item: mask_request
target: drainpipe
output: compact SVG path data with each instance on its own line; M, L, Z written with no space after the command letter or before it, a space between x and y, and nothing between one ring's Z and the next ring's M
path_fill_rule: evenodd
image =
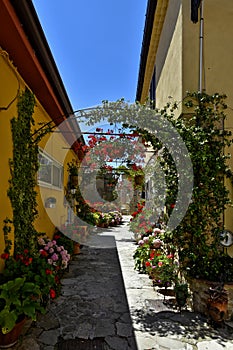
M204 26L203 10L204 4L204 0L201 0L200 3L200 27L199 46L199 87L198 89L201 94L203 91L203 44Z

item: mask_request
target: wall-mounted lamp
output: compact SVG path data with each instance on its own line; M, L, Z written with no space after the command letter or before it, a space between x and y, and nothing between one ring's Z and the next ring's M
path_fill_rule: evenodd
M45 201L45 207L48 208L55 208L56 206L56 198L52 197L48 197Z
M220 242L223 247L231 247L229 246L233 245L233 233L229 230L223 230L220 234Z

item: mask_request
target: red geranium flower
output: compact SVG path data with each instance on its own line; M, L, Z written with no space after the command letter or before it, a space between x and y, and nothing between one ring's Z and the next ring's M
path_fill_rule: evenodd
M51 288L50 291L50 296L53 300L56 296L56 293L54 289Z
M8 259L9 258L9 254L7 253L3 253L1 256L2 259Z
M55 234L54 237L55 240L58 240L61 236L57 234Z
M26 266L27 266L32 263L32 260L34 259L30 258L25 258L27 259L23 259L25 260L23 261Z
M48 254L45 250L41 249L40 252L41 255L46 257Z
M150 251L150 258L153 259L155 255L155 252L154 251Z
M60 279L56 274L55 278L55 282L58 284L60 284Z

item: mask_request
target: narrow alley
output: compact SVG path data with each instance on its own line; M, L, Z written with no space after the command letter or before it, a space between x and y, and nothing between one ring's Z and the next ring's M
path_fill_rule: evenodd
M164 296L158 292L147 275L141 274L134 270L133 254L136 246L132 234L128 229L127 225L129 217L125 216L123 224L94 235L90 239L89 245L83 247L80 254L74 257L62 281L62 296L50 304L46 315L40 315L37 322L31 326L21 341L12 349L16 350L74 350L78 349L133 350L229 350L233 350L233 333L230 326L225 326L220 329L214 329L209 326L205 317L194 313L187 309L180 312L175 308L164 303Z

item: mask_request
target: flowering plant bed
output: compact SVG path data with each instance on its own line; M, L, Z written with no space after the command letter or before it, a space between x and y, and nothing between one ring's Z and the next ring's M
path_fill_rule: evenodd
M134 254L135 264L135 268L142 272L147 273L152 280L154 284L170 286L177 282L178 277L179 267L178 262L168 245L164 243L164 237L165 231L158 228L155 228L152 233L138 241L138 246Z
M40 255L46 258L48 264L52 266L56 271L63 270L67 268L69 260L70 260L70 255L66 249L64 247L57 244L56 240L50 240L49 238L45 237L38 238L39 250Z
M0 326L2 327L3 333L11 331L14 326L17 322L19 317L27 316L35 321L37 312L44 312L46 306L49 301L57 297L60 293L60 279L70 260L70 256L63 246L59 246L55 240L51 240L45 236L38 238L38 252L31 253L26 249L20 254L10 255L7 251L0 256L5 262L5 266L1 275L0 284Z
M18 277L25 277L27 282L35 283L40 289L41 293L40 297L40 301L42 305L46 305L49 299L49 298L53 299L59 294L60 284L60 279L58 276L58 270L46 260L45 256L39 254L39 252L35 255L30 254L26 249L23 253L14 257L7 254L3 254L2 257L5 261L5 267L1 276L1 283L5 283Z

